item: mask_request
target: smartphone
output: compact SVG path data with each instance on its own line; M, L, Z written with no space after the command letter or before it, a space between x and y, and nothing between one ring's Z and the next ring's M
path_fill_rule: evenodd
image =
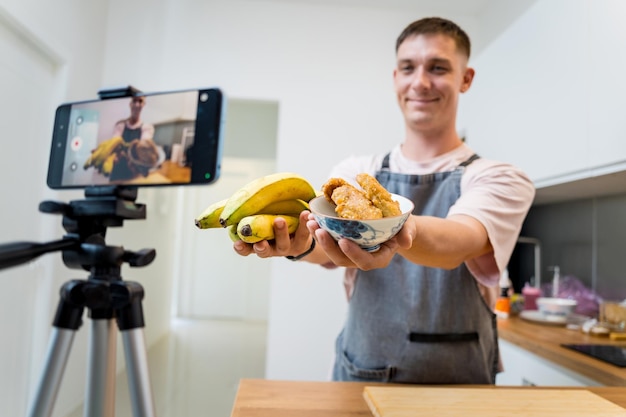
M147 93L137 93L133 95L61 104L56 110L47 178L47 184L52 189L67 189L117 185L131 187L210 184L218 180L220 172L225 114L225 97L219 88L200 89Z

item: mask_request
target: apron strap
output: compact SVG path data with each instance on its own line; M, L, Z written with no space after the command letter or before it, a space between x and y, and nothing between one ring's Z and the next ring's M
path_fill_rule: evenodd
M480 158L480 156L476 154L473 154L472 156L465 161L460 164L459 163L459 167L466 167L471 164L475 160Z
M384 158L382 163L381 170L382 171L387 171L390 169L389 166L390 153L387 153Z

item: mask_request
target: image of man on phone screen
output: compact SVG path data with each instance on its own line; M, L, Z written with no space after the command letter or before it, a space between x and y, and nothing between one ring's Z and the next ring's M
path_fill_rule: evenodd
M130 112L129 117L118 121L114 126L111 139L101 143L93 152L84 167L94 166L102 174L109 177L111 182L121 181L148 175L149 171L157 165L158 159L158 151L153 139L155 129L152 124L144 122L141 118L141 113L146 103L146 97L131 97L129 102Z

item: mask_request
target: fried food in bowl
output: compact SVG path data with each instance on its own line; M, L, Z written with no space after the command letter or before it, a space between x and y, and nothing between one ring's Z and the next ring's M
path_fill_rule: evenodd
M159 158L158 150L155 144L149 140L136 140L131 143L129 150L129 156L131 161L136 164L145 167L151 168L157 165Z
M398 202L392 198L390 193L380 184L376 178L366 173L357 174L356 180L363 189L358 189L343 179L339 178L330 178L322 187L322 191L328 201L336 204L336 212L340 217L361 220L365 220L397 216L402 213Z
M412 201L402 196L394 194L389 194L392 200L398 203L400 214L395 216L370 219L357 219L340 217L335 210L337 205L327 199L326 195L319 196L309 202L310 211L322 229L326 230L335 240L346 238L356 243L362 248L370 252L378 251L381 244L394 237L400 230L414 209L414 205Z

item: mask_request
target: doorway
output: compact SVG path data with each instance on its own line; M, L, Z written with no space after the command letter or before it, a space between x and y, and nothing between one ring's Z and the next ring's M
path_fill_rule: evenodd
M254 256L242 258L233 251L232 243L225 229L210 229L202 230L188 227L189 219L196 217L203 209L212 203L228 197L241 187L255 178L275 172L276 162L278 118L278 103L274 101L228 99L221 174L218 181L212 186L180 190L179 201L184 202L181 207L183 223L176 263L178 273L174 283L176 290L174 312L177 317L190 318L227 319L255 321L267 321L268 311L271 262Z

